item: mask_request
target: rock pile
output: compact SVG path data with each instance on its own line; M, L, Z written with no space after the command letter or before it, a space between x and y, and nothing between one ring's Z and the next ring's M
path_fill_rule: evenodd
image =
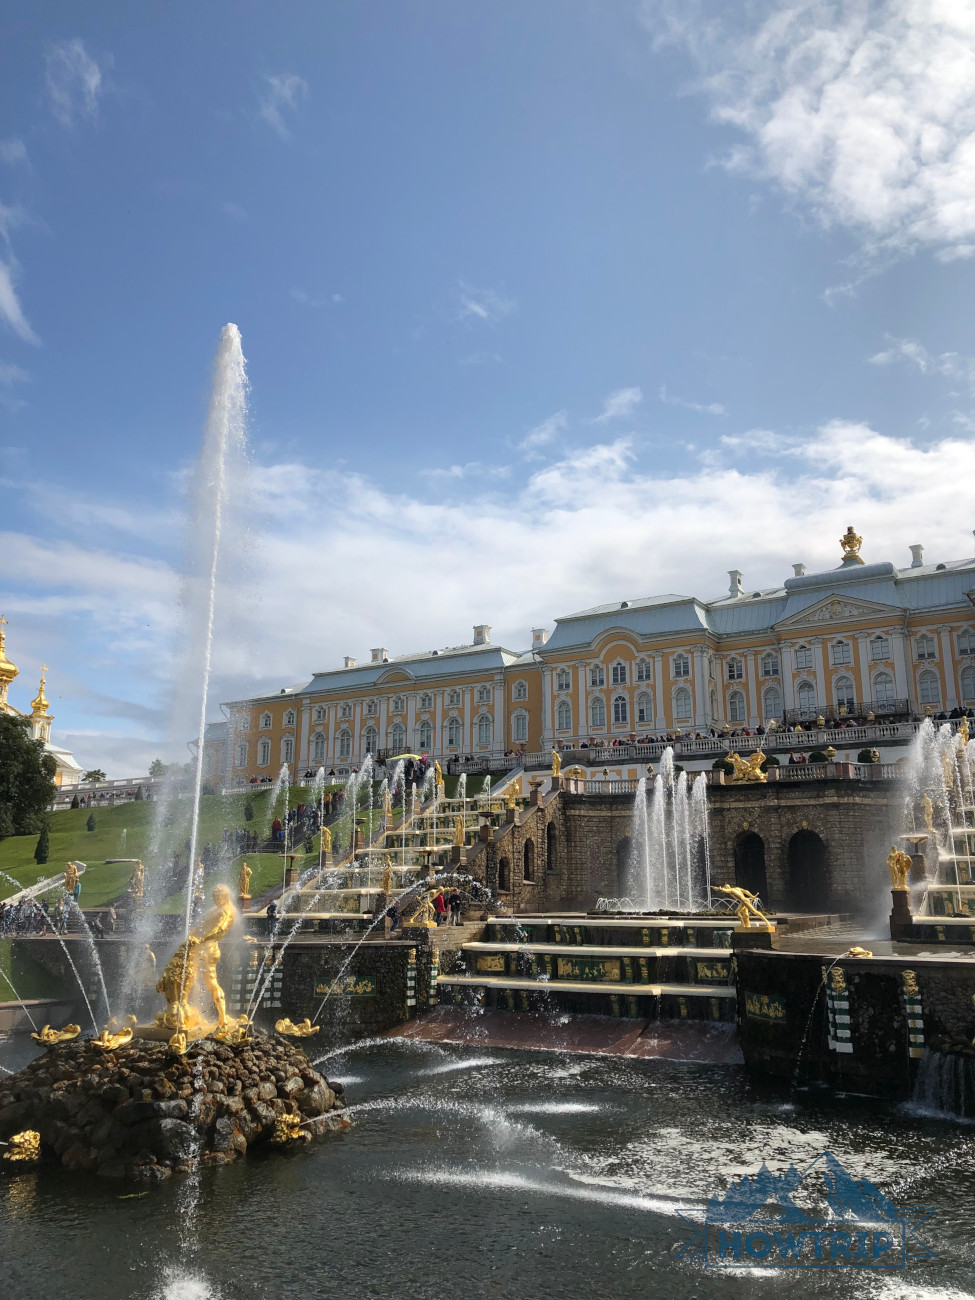
M249 1146L274 1139L276 1123L283 1116L293 1116L313 1136L348 1126L342 1090L313 1069L305 1053L286 1038L257 1035L252 1042L234 1047L207 1039L191 1045L185 1056L175 1056L166 1043L138 1039L115 1051L103 1051L85 1039L56 1045L17 1074L0 1080L0 1141L28 1128L40 1132L42 1158L58 1158L65 1167L95 1172L101 1176L153 1182L193 1168L197 1161L220 1164L245 1153Z

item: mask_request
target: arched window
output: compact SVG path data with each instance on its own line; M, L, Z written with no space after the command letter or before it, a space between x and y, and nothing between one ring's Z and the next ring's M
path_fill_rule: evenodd
M741 659L737 658L732 658L727 661L727 679L731 681L743 680L743 663Z
M523 681L519 680L514 686L513 695L513 699L517 701L522 701L528 699L528 691L527 684Z
M967 701L975 700L975 667L967 665L960 673L960 688L962 700Z
M611 681L613 685L623 685L627 683L627 669L626 664L621 661L617 661L612 665L611 672Z
M453 688L447 693L447 702L449 707L456 707L460 705L461 701L461 693L459 689Z
M743 723L746 719L745 697L742 691L736 690L731 692L728 698L729 715L729 721L737 723Z
M498 888L500 892L509 892L510 888L510 865L507 858L501 857L498 863Z
M637 722L644 724L653 724L653 705L651 695L647 692L641 692L637 697L636 703L637 717Z
M292 763L294 755L294 741L292 737L287 737L283 739L281 747L281 758L283 763Z
M402 695L397 695L392 698L391 705L391 711L394 713L404 713L406 710L406 698Z
M493 721L489 714L481 714L477 720L477 729L478 745L483 746L492 744L493 728Z
M780 667L778 654L773 653L768 653L761 659L761 670L763 678L776 677L779 675Z
M369 700L366 705L365 712L367 716L376 716L378 713L378 702L375 700Z
M313 712L313 719L318 722L325 721L327 712L325 706L318 705Z
M800 711L804 713L815 712L817 706L815 685L808 681L802 681L798 686L796 693L797 705Z
M970 629L965 629L959 634L957 639L958 651L959 655L975 655L975 635Z
M417 731L417 740L421 751L429 751L432 747L433 730L431 722L427 719L423 719L419 724Z
M315 763L323 763L325 759L326 747L325 737L320 733L316 733L313 739L313 749L312 758Z
M370 754L375 754L378 750L378 729L374 726L370 726L365 729L364 737L365 751Z
M338 742L338 754L340 759L349 760L352 750L352 741L351 732L344 730L339 733Z
M763 715L766 722L772 719L780 720L782 716L782 697L778 686L768 686L763 693Z
M599 664L595 664L590 667L590 686L593 688L598 688L605 685L605 671L603 666Z
M270 712L266 712L262 715L260 724L262 729L270 729L272 725L272 718Z
M523 711L518 711L512 717L511 728L512 740L516 743L523 743L527 742L528 736L528 715Z
M420 695L419 704L419 708L425 710L432 709L433 705L432 695L428 693L424 693Z
M293 727L295 724L295 713L292 709L285 712L284 719L284 726L289 727Z
M920 702L925 705L937 706L941 703L940 684L937 674L932 671L928 670L920 672L918 680Z
M246 743L238 744L236 752L236 767L246 767L248 759L248 747Z
M843 665L850 664L852 660L851 646L849 642L842 640L835 641L831 647L832 661L833 665Z
M642 658L637 661L636 668L636 680L640 682L652 681L652 663L646 659Z
M689 721L692 715L691 694L689 690L685 687L681 687L674 693L674 713L675 721Z
M606 721L606 714L605 701L600 697L594 697L590 704L590 712L591 726L594 728L600 728L605 727Z
M872 684L873 699L876 704L883 705L893 704L894 698L894 681L890 673L884 672L875 673Z
M523 876L525 881L530 882L535 880L535 848L533 839L526 839L523 851Z
M491 696L491 689L486 684L478 687L476 694L476 699L478 703L486 703L490 702Z
M934 638L928 634L923 634L917 638L916 645L916 656L918 660L932 660L936 658L936 650Z
M555 872L557 868L557 835L554 822L549 822L546 828L546 870L549 874Z
M808 670L812 668L812 653L811 648L804 646L798 646L795 651L795 666L797 670Z
M890 646L890 638L884 635L878 634L871 639L870 646L871 659L874 661L887 661L891 659Z
M556 710L556 726L558 731L567 731L571 730L572 722L572 717L571 706L568 701L563 700L558 703Z
M614 726L628 723L628 703L626 697L622 695L616 695L613 700L613 716Z
M263 767L268 765L270 761L270 742L263 738L258 745L257 757L258 765Z
M558 691L566 691L570 689L571 681L571 676L569 670L565 668L560 668L555 675L555 689Z
M396 721L389 730L389 744L395 754L400 754L406 749L406 729L402 722Z
M353 713L353 707L351 703L342 703L340 710L340 717L343 719L348 719L352 717Z
M676 678L686 678L690 676L690 661L688 656L682 653L674 656L672 662L672 675Z
M843 708L848 711L852 709L855 703L855 693L853 681L850 677L844 675L836 678L834 684L834 692L837 709Z
M455 717L448 719L446 727L446 736L448 748L459 748L461 744L462 727L460 719Z

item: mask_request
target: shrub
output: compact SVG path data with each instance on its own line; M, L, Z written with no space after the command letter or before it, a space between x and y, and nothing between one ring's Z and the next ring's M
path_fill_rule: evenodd
M764 761L761 766L761 772L767 772L770 766L775 767L780 766L780 761L775 755L769 755Z
M723 773L728 776L734 775L734 766L728 759L722 758L717 758L712 765L712 769Z
M254 808L252 798L247 798L244 807L244 820L250 822L254 817Z
M79 796L76 793L72 798L70 806L72 810L77 810L80 806Z
M48 863L49 853L49 834L47 826L44 826L41 831L34 852L34 860L39 866Z
M857 761L862 764L867 764L876 762L880 759L877 751L871 748L860 750L857 757Z
M86 823L86 828L88 832L93 832L96 828L96 820L93 812L89 814Z
M828 761L825 752L818 750L814 750L809 756L808 763L825 763Z

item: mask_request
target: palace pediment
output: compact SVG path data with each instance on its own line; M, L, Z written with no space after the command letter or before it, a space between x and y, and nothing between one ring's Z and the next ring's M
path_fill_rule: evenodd
M903 621L903 610L896 606L833 594L782 620L774 625L777 631L808 629L860 620L872 620L880 622Z

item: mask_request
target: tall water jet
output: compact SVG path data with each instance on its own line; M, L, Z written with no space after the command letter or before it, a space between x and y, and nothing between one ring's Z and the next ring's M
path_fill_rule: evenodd
M630 852L620 884L621 892L639 910L700 910L710 906L710 895L706 780L703 773L690 783L685 772L675 772L672 749L667 748L661 757L660 771L651 783L646 776L638 781L631 826Z

